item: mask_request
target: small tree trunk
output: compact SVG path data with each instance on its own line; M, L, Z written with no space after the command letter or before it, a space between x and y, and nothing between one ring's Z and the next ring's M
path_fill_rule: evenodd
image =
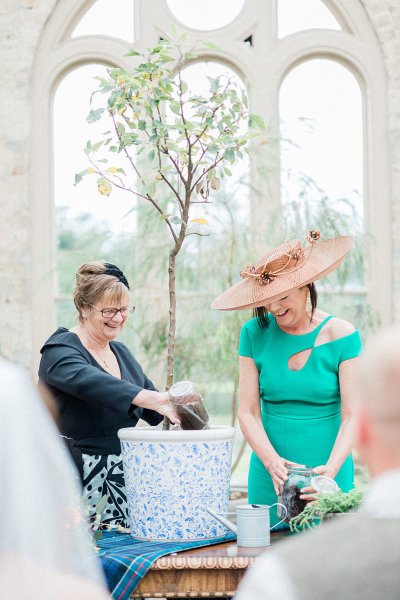
M169 390L173 383L174 367L174 356L176 327L176 280L175 267L176 253L174 248L169 254L169 265L168 269L169 281L169 317L168 338L167 361L167 367L166 390ZM170 420L165 416L163 425L163 429L170 429Z
M175 264L176 256L175 249L170 251L169 256L169 265L168 269L169 281L169 319L168 340L167 363L167 371L166 388L167 390L173 385L174 367L174 354L175 346L176 324L176 285Z

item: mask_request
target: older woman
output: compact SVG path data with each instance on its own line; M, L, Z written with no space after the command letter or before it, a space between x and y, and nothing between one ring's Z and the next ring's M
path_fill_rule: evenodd
M140 418L152 425L158 425L166 415L173 423L178 421L168 401L168 394L157 391L127 347L116 340L132 311L128 281L117 267L109 263L91 262L82 265L77 272L74 302L78 312L78 324L70 330L60 327L50 337L41 349L42 356L39 369L39 378L52 392L59 409L61 433L66 437L82 478L84 491L91 513L95 512L100 497L107 496L107 503L102 516L102 522L126 524L126 500L119 442L117 431L121 428L135 426Z
M319 232L309 232L308 247L303 247L299 240L288 241L271 251L256 263L241 272L242 280L221 294L213 303L213 307L222 310L254 309L255 317L242 326L239 345L240 377L240 398L239 419L242 430L253 451L250 463L249 480L249 503L274 504L288 473L287 469L292 463L314 466L314 473L335 478L342 489L347 492L353 485L353 464L351 453L354 442L354 420L349 407L349 400L354 391L354 363L361 350L360 336L354 326L317 308L317 295L314 282L330 273L342 262L351 246L351 237L339 237L319 242ZM305 500L313 497L306 494L311 489L305 488L300 498ZM272 524L277 523L276 513L271 518Z

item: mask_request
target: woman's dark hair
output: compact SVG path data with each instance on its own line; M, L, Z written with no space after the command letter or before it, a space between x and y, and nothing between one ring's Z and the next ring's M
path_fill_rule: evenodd
M257 318L258 324L261 329L266 329L269 325L268 310L264 307L258 307L253 310L253 317ZM318 296L316 288L313 282L307 285L310 294L311 308L311 317L310 322L317 306L317 300Z

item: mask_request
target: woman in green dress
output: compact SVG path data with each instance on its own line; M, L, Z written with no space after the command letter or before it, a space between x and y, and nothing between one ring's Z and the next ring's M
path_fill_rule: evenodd
M222 310L254 309L255 317L242 326L239 345L240 377L240 397L239 420L242 431L253 451L249 471L249 503L272 504L276 502L282 484L287 478L287 467L293 464L313 466L314 473L334 478L343 492L353 488L353 464L351 453L354 443L354 418L349 409L349 401L354 389L354 364L361 351L360 335L354 326L317 308L317 295L314 282L334 270L342 261L350 249L352 240L348 237L339 237L319 242L319 232L311 231L307 238L309 245L304 248L299 240L291 240L271 251L259 261L241 272L242 280L221 294L213 303L213 307ZM301 499L312 499L310 487L302 490ZM276 510L271 510L271 525L278 522Z

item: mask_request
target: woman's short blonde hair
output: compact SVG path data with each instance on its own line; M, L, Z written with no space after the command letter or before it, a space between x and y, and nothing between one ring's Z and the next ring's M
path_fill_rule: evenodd
M105 306L111 306L114 304L121 306L129 304L129 288L115 275L107 273L107 268L108 264L100 261L95 261L82 264L76 274L76 285L73 296L74 303L78 311L78 318L81 323L83 321L82 310L84 308L93 306L100 301Z

